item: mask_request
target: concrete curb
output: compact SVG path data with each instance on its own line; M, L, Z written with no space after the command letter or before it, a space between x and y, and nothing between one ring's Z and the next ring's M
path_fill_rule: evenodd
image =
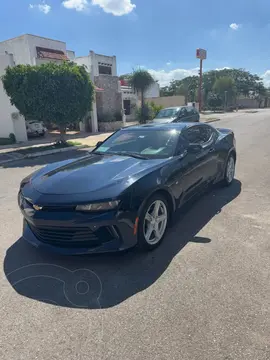
M222 120L219 118L211 120L207 121L204 121L204 123L209 123L216 122Z
M74 146L63 148L49 150L45 151L41 151L24 155L19 153L14 156L16 154L10 154L6 153L6 155L11 157L11 159L3 160L5 161L0 161L0 166L10 162L14 162L15 161L29 158L33 158L48 155L75 150L83 150L85 149L90 150L94 147L86 147L82 145L83 146Z

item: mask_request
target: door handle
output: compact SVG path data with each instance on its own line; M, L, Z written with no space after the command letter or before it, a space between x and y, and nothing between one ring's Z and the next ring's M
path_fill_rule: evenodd
M215 151L215 147L214 149L213 147L209 149L209 153L211 153Z

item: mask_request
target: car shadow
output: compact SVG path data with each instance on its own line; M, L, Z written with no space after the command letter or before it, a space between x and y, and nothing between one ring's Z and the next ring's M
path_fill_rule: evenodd
M193 204L189 204L175 214L173 221L162 244L152 252L146 253L140 253L134 250L130 250L124 253L66 257L42 251L34 248L21 238L7 250L4 262L4 271L7 279L16 292L26 297L39 301L55 305L74 308L84 308L95 309L112 307L120 303L153 285L167 269L173 259L183 248L189 242L199 243L207 245L211 240L197 235L204 226L217 214L221 212L223 207L235 199L241 193L241 182L236 179L230 187L221 189L215 188L201 197Z

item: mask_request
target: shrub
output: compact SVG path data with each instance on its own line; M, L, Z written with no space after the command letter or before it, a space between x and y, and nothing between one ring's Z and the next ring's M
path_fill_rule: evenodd
M109 122L122 121L122 115L120 111L116 111L114 114L110 113L106 113L101 116L98 117L98 122Z
M9 136L9 140L10 138L11 143L16 143L16 138L14 133L10 133Z
M8 145L16 143L16 138L14 134L12 133L10 133L8 138L0 138L0 145Z

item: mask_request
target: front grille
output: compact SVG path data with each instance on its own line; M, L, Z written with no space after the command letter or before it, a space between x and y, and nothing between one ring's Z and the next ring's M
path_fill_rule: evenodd
M110 241L114 238L111 231L107 227L103 227L94 232L86 227L82 228L78 228L40 227L36 227L29 224L31 230L38 240L44 243L60 247L74 247L78 248L83 247L87 247L87 248L99 246L106 242Z

